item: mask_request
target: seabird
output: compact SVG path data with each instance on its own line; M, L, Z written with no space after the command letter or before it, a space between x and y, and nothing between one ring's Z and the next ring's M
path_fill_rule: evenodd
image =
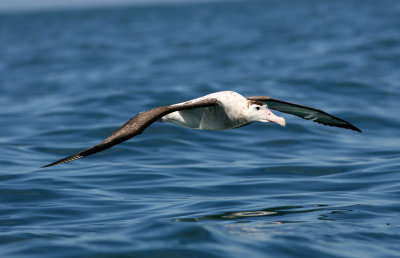
M247 125L253 122L261 122L265 123L272 122L283 126L287 125L285 119L274 114L270 109L294 115L309 120L329 126L339 127L353 130L361 132L361 130L348 122L344 120L329 114L321 110L292 103L265 96L244 97L238 93L231 91L222 91L184 102L167 106L157 107L138 114L133 117L111 135L100 143L94 146L79 152L71 156L59 160L42 167L48 167L76 160L107 149L140 134L149 126L156 121L172 123L187 128L203 130L221 130L237 128Z

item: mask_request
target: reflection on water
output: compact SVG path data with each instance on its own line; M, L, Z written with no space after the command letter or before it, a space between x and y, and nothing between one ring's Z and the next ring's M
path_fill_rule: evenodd
M275 214L277 212L259 211L249 211L247 212L237 212L224 216L224 217L229 219L233 219L241 217L252 217L263 216L267 216Z
M347 209L342 207L338 208L339 207L334 208L329 206L325 204L317 204L309 206L292 206L276 207L268 208L263 210L245 211L225 212L221 214L211 215L206 215L198 217L188 218L183 218L175 219L175 221L182 222L197 222L211 220L219 220L246 219L260 217L272 217L276 219L278 217L284 217L286 220L272 221L270 223L276 223L280 224L287 223L291 223L302 222L298 220L299 216L296 216L296 220L290 220L290 215L297 214L318 213L317 216L319 220L335 220L330 218L330 214L343 214L352 211L351 209Z
M331 207L325 204L316 204L305 206L285 206L268 208L263 210L226 212L221 214L200 216L200 217L174 219L177 222L186 222L223 221L227 222L223 226L224 231L232 235L238 236L245 241L251 239L261 241L270 241L275 238L285 237L294 238L298 237L295 225L305 228L305 232L309 231L311 235L315 232L315 221L329 221L333 222L338 220L338 215L343 215L339 220L342 221L347 218L350 219L354 216L353 211L349 206L345 207ZM332 226L336 225L340 226L340 224L333 223ZM324 237L326 232L322 232Z

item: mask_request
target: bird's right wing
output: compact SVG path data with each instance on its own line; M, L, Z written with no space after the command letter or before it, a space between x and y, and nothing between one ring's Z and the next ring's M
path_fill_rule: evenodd
M65 163L85 157L90 155L107 149L113 146L123 142L131 138L140 134L149 126L164 116L168 114L176 111L199 108L206 107L216 106L221 103L216 99L212 98L210 99L206 99L199 101L193 102L189 101L184 103L168 106L157 107L147 111L140 113L133 117L111 135L100 143L94 146L67 157L54 162L42 167L48 167L60 164Z

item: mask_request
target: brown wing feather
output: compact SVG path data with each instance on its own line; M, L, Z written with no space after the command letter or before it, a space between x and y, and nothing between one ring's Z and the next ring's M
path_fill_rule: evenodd
M311 120L325 125L339 127L354 130L360 132L362 131L350 123L340 118L336 117L321 110L292 103L271 98L267 96L255 96L253 97L249 97L246 99L253 100L262 101L266 103L270 109L273 109L282 112L294 115L300 117L304 119Z
M85 157L92 154L105 150L115 145L123 142L135 136L140 134L149 126L164 116L170 113L181 110L196 108L207 107L219 105L219 101L216 99L208 99L193 103L190 102L177 105L159 107L140 113L133 117L121 127L115 131L112 135L107 138L100 143L94 146L79 152L73 155L59 160L49 164L42 167L48 167L60 164L65 163Z

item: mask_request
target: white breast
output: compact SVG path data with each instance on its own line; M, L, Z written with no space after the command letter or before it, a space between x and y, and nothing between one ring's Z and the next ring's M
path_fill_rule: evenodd
M202 97L185 102L176 104L177 105L185 103L193 103L209 98L215 98L219 100L222 106L191 109L173 112L163 117L161 122L170 122L188 128L206 130L221 130L234 128L248 123L247 122L244 113L247 106L247 99L237 93L229 91L224 91L210 94Z

